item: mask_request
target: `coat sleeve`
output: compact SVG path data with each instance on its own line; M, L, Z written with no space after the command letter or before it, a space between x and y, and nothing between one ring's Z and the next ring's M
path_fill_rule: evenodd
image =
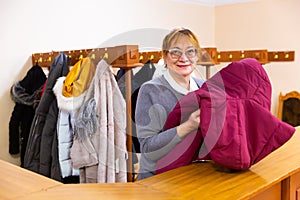
M158 174L173 169L190 164L196 156L200 146L203 140L202 135L200 129L194 131L187 136L179 143L166 155L157 161L156 170L156 174ZM200 106L200 100L199 96L194 92L192 92L181 98L174 108L169 114L164 127L164 130L169 129L175 127L179 125L187 119L193 111L197 110Z
M20 151L20 144L19 142L20 138L20 134L19 129L20 131L20 125L22 113L22 108L21 104L16 103L9 122L9 153L12 154L18 154Z
M137 103L135 115L137 133L140 143L141 151L144 155L148 159L155 162L164 156L175 146L181 141L177 134L175 127L166 130L166 129L163 130L164 126L167 116L168 112L166 108L168 102L161 97L168 95L160 95L158 90L154 89L152 85L146 84L141 87L137 100Z
M57 119L57 115L58 111L57 102L53 101L49 109L49 112L47 116L41 137L40 156L40 174L50 177L51 173L51 169L52 161L51 151L53 143L53 141L56 129Z

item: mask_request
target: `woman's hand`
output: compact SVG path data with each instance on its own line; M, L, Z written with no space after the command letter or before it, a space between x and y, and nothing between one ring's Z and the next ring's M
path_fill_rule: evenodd
M190 133L194 130L198 129L200 122L200 109L198 109L192 113L191 114L188 119L188 120L178 126L177 126L176 130L179 137L182 138L189 134Z

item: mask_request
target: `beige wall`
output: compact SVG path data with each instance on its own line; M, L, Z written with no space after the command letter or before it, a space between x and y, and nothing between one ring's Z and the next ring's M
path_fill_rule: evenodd
M0 87L0 128L0 158L19 165L19 156L13 157L8 154L8 123L14 104L9 97L9 90L12 84L22 78L31 66L30 56L32 53L65 50L91 48L103 45L131 44L135 43L143 47L159 47L164 33L170 29L183 26L191 29L198 35L202 46L216 46L220 50L239 49L296 50L295 62L289 63L271 63L264 66L273 85L272 112L276 115L277 98L280 91L287 92L291 90L300 90L300 82L298 76L300 71L299 64L300 49L299 42L300 29L296 20L300 18L299 8L300 0L258 0L254 2L223 6L215 8L204 7L187 3L181 3L170 0L113 0L109 1L91 0L80 1L76 0L54 0L50 1L40 0L29 0L25 1L13 0L2 0L0 4L0 56L1 60ZM215 71L226 65L225 63L214 68ZM150 28L152 34L145 34L145 30Z
M300 17L299 7L300 9L300 0L258 0L254 2L218 7L215 11L215 26L216 46L221 50L228 49L232 50L253 49L267 49L271 51L282 50L280 51L295 50L295 62L281 62L277 63L273 62L264 66L269 76L272 86L272 112L277 116L278 98L280 92L286 93L293 90L300 91L300 81L299 77L300 71L300 26L298 26L298 20Z

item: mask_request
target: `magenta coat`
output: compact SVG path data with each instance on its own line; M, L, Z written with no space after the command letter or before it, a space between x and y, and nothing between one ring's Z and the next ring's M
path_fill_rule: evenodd
M201 88L184 96L177 104L173 110L169 115L165 124L165 130L174 127L185 121L190 114L199 107L201 111L200 116L200 128L187 136L170 152L164 157L157 162L156 173L161 173L182 166L190 164L192 161L200 159L211 159L222 166L238 170L244 170L249 168L288 141L295 131L295 128L280 120L270 112L271 98L271 85L268 77L265 71L261 65L256 59L247 58L237 62L233 62L221 70L203 84Z

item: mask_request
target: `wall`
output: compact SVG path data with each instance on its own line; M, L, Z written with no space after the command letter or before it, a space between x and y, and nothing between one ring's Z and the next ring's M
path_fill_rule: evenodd
M277 63L273 62L265 65L264 67L268 74L272 85L272 105L271 110L277 116L278 98L280 92L286 93L293 90L300 91L300 81L299 77L300 71L300 37L300 26L297 26L300 15L299 11L300 5L300 0L258 0L254 2L216 7L215 26L216 46L221 50L263 49L267 49L271 51L282 50L280 51L291 50L295 51L295 62L281 62Z
M150 47L160 48L162 38L167 31L175 27L187 27L193 30L198 36L203 46L214 46L214 9L186 3L181 3L170 0L128 0L124 1L116 0L105 1L97 0L87 0L83 1L75 0L54 0L50 1L40 0L29 0L25 1L13 0L2 0L0 3L0 56L1 60L0 87L0 103L1 107L0 116L0 159L8 161L12 163L19 164L19 156L11 156L8 152L8 126L10 117L14 104L10 98L9 91L13 83L23 78L27 71L31 66L31 53L90 48L122 44L137 44L144 48Z

